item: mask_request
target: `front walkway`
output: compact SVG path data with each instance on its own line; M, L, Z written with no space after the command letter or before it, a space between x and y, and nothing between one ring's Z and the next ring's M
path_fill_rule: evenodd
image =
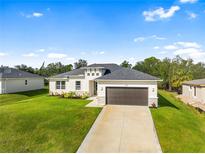
M85 106L87 107L101 107L105 106L103 105L99 103L98 104L97 97L98 96L92 96L94 97L90 97L86 100L92 100L92 102L90 102L90 103Z
M159 144L152 118L151 114L148 107L142 106L126 106L110 105L105 106L87 135L77 152L86 153L100 153L109 152L113 153L124 152L124 153L131 152L161 152L161 148Z

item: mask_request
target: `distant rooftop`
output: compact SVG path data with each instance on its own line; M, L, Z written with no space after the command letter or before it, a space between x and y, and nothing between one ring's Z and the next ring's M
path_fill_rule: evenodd
M201 86L205 86L205 79L199 79L195 80L187 81L182 84L187 85Z
M0 67L0 78L43 78L43 77L36 74L34 74L27 72L12 68L6 67Z

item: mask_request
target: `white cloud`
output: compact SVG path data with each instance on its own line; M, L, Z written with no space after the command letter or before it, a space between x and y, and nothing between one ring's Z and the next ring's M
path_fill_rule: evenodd
M34 12L32 13L33 17L39 17L43 16L43 13L38 12Z
M76 59L72 57L68 57L67 59L66 57L66 60L73 61Z
M82 52L79 54L83 55L86 55L86 52Z
M188 13L189 19L195 19L197 16L197 14L193 13Z
M164 46L164 49L169 50L186 49L184 48L195 48L197 49L201 48L201 45L195 42L176 42L174 43L173 44Z
M130 57L129 59L128 57L128 61L134 61L136 59L134 57Z
M66 54L58 53L49 53L48 56L48 58L55 59L59 59L66 58L68 56Z
M183 55L181 56L185 55L186 56L187 54L188 57L195 58L201 58L202 55L204 57L205 56L205 52L201 49L193 48L185 48L183 49L179 49L174 52L175 55Z
M171 6L169 9L165 10L165 9L161 7L157 9L154 10L146 11L143 12L143 16L144 16L146 21L152 22L154 21L161 20L169 18L171 18L175 13L176 12L181 9L180 8L179 6Z
M26 57L38 57L38 55L34 53L26 53L28 54L24 54L21 56Z
M201 45L196 42L187 42L179 41L181 42L176 42L171 45L164 46L164 49L168 50L172 50L173 54L176 55L180 55L182 57L187 58L191 58L195 60L196 61L200 61L204 59L205 57L205 51L203 50Z
M149 37L157 40L165 40L166 38L155 35L153 35Z
M35 51L37 52L45 52L47 50L42 48L37 50Z
M142 42L146 39L143 37L136 37L138 38L134 38L134 42Z
M174 50L179 48L175 45L168 45L163 47L165 48L163 49L170 50Z
M3 57L9 55L7 53L1 52L0 53L0 57Z
M156 50L160 48L159 46L155 46L155 47L152 48Z
M177 42L174 44L185 48L201 48L201 45L197 44L199 43L193 42Z
M167 51L162 51L160 52L157 53L162 55L163 54L167 54Z
M194 3L198 1L199 0L178 0L182 3Z
M98 53L101 55L106 54L104 53L106 52L102 51Z
M35 17L38 18L43 16L45 14L38 12L34 12L30 14L26 14L22 12L21 11L20 15L27 18L31 18Z
M151 36L144 37L140 37L134 38L134 42L142 42L149 39L160 40L164 40L167 38L155 35L151 35Z

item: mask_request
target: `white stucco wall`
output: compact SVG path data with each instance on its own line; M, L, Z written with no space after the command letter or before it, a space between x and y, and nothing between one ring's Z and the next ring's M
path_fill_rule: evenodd
M182 95L185 97L189 98L193 100L198 101L205 104L205 87L196 87L196 96L194 96L194 86L186 85L182 85Z
M89 93L92 96L94 93L94 82L93 84L94 80L95 79L101 76L102 76L102 69L96 68L90 68L86 70L85 71L84 76L74 76L70 77L67 79L58 79L50 78L49 81L49 93L52 94L60 94L68 92L75 92L81 95L82 94L85 92ZM64 89L56 89L56 81L66 81L66 88ZM75 82L77 81L81 81L81 90L76 90L75 87ZM88 76L88 73L90 73L90 76ZM92 76L92 73L94 73L94 76ZM98 77L97 75L98 72Z
M12 93L26 91L41 89L45 88L44 87L44 79L42 78L17 78L13 79L10 78L6 79L2 79L2 85L1 87L2 93ZM25 80L27 80L28 85L25 85Z
M150 107L154 102L158 107L157 86L157 81L98 81L98 84L97 95L101 101L105 103L106 87L144 87L148 88L148 103Z
M52 94L52 93L55 94L57 93L60 94L68 92L72 92L70 91L74 92L74 91L80 94L85 93L83 92L88 92L88 89L87 84L85 79L50 79L49 82L49 93ZM56 81L66 81L65 84L65 89L56 89ZM80 81L81 83L81 88L80 90L76 90L75 86L75 82L77 81Z

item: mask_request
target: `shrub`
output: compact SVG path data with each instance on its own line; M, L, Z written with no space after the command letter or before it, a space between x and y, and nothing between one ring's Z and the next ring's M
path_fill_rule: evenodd
M64 98L75 98L76 96L75 92L67 92L69 93L64 93Z
M154 102L151 104L152 108L156 108L156 104Z
M81 99L87 99L89 96L88 92L84 92L81 96Z

